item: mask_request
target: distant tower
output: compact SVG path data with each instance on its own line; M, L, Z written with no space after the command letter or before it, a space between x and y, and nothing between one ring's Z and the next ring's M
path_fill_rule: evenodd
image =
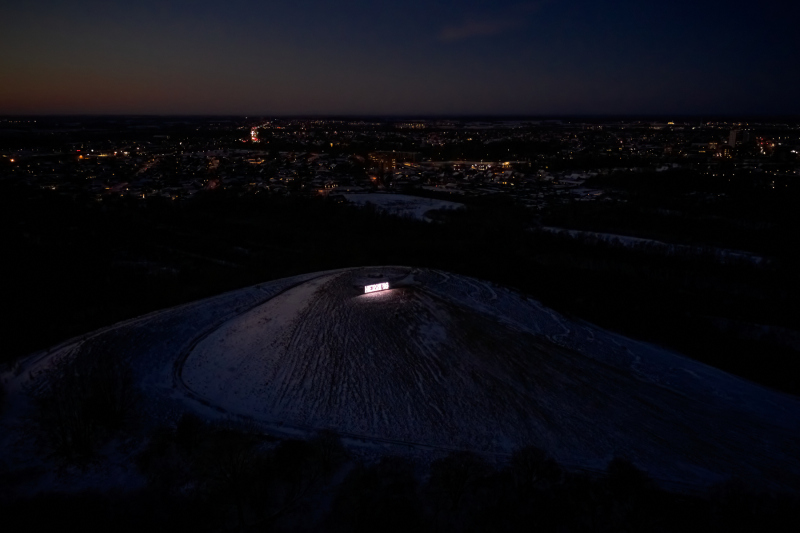
M728 144L732 147L736 146L737 137L739 136L740 130L731 130L729 138Z

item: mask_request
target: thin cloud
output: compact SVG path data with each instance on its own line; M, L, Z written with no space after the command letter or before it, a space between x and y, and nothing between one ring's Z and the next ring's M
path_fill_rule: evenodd
M485 20L468 19L460 24L446 26L439 33L438 37L441 42L454 42L477 37L486 37L495 35L515 29L526 24L531 16L538 12L553 0L541 0L517 4L511 8L511 13L507 13L503 16L490 18Z
M440 40L446 42L453 42L476 37L485 37L499 34L521 25L521 22L508 20L496 20L494 21L468 21L456 26L448 26L442 29L439 35Z

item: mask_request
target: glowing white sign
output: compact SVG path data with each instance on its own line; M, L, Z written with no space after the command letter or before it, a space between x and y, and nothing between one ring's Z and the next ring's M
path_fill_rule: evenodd
M385 290L389 289L389 285L388 281L383 283L376 284L372 285L369 285L365 286L365 293L369 293L379 291Z

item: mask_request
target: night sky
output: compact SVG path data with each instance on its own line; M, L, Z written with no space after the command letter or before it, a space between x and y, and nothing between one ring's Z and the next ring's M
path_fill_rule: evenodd
M797 2L715 1L544 1L538 2L409 0L391 3L359 0L221 1L158 1L29 0L4 4L0 21L0 113L255 114L800 114L800 10Z

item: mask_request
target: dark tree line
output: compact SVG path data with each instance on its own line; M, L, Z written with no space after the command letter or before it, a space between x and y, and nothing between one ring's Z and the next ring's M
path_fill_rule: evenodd
M538 447L521 448L499 466L474 452L453 452L427 465L392 456L365 463L349 455L334 432L323 432L308 440L277 440L261 434L209 423L186 414L175 427L163 427L150 435L137 460L137 469L148 481L143 489L110 493L44 493L33 496L6 496L0 500L0 517L13 529L78 528L83 531L138 531L149 528L174 531L305 531L346 532L399 531L505 532L540 531L566 532L625 531L660 532L795 531L798 517L797 496L759 492L736 480L716 486L704 493L692 495L666 491L626 459L612 459L605 471L588 474L566 471Z
M138 392L130 366L123 358L114 353L100 353L96 350L87 350L65 359L47 371L48 375L40 389L32 392L35 408L35 416L41 438L53 454L71 460L87 460L95 450L124 426L132 416L138 399Z

